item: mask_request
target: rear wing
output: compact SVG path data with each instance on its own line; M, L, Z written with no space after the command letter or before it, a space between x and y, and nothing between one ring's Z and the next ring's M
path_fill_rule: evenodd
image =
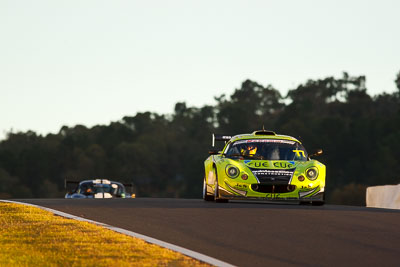
M130 187L130 193L133 194L134 192L134 187L133 183L122 183L125 188L128 189L126 188Z
M224 141L225 143L230 140L233 136L232 135L216 134L212 134L212 147L216 146L215 145L215 141Z
M64 179L64 186L67 191L67 192L71 193L71 192L75 191L75 190L78 186L80 182L81 181L76 181Z

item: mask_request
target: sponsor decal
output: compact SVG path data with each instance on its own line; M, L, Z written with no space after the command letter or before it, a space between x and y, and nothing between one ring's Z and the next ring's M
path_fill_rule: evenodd
M264 161L266 162L254 161L250 161L246 164L250 167L260 168L261 167L267 167L269 166L268 162Z
M278 193L268 193L267 195L266 193L266 198L271 199L275 199L280 197L280 194Z
M257 175L268 176L290 176L292 175L294 171L290 170L281 170L267 169L264 169L260 170L252 170L252 173L257 176Z
M273 167L281 169L290 169L294 167L295 163L294 161L282 161L273 162L263 161L259 161L245 160L244 162L248 167L255 168L264 168Z
M275 162L273 163L274 167L278 168L282 168L287 169L293 168L294 164L292 164L288 162Z
M242 184L237 183L233 185L234 188L242 190L247 190L247 185L243 184Z
M298 157L305 157L305 154L303 150L293 150L291 151L295 152Z
M300 187L298 188L303 189L309 189L313 187L313 184L308 184L310 185L303 185Z
M247 194L247 192L242 190L236 189L231 186L227 183L225 183L229 189L238 194L243 195L241 196L246 196Z

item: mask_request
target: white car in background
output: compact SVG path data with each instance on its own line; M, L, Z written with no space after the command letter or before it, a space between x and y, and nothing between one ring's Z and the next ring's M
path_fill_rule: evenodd
M105 179L95 179L93 180L73 181L69 180L65 180L65 187L67 191L65 198L135 198L135 194L131 193L129 195L126 191L126 187L130 187L132 192L133 184L125 184L118 182Z

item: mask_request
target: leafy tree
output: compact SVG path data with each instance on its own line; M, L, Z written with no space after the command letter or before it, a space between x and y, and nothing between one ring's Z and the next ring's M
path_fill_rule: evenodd
M400 71L397 75L396 79L395 80L396 85L400 92Z
M240 133L252 131L255 129L261 129L263 125L268 128L273 128L276 121L280 113L284 107L280 93L269 84L266 88L255 82L247 80L242 83L241 89L236 89L234 93L231 95L229 100L223 95L216 98L217 104L217 122L220 131L231 133Z

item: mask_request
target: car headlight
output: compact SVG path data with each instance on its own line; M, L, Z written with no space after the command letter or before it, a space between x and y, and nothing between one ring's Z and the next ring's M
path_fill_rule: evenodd
M318 176L318 170L314 167L310 168L306 170L306 175L309 180L315 180Z
M232 165L228 165L226 168L226 173L228 176L229 177L233 179L238 177L240 172L238 168Z

